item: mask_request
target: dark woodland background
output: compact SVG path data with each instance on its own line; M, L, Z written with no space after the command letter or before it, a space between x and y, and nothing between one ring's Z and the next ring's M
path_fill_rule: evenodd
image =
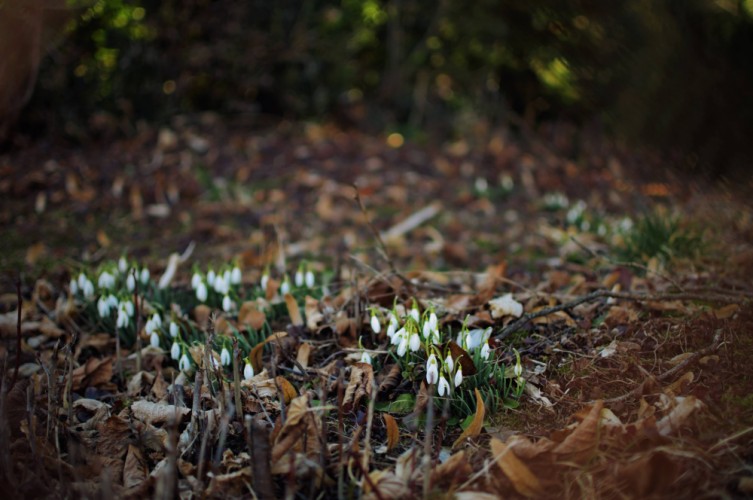
M517 131L542 133L566 122L574 135L603 131L632 146L663 152L677 168L720 176L748 173L753 150L753 0L540 0L526 3L515 0L387 0L279 0L159 0L66 2L62 0L7 0L0 5L0 126L6 130L6 146L51 137L82 142L135 133L140 124L168 122L175 115L211 110L236 123L259 125L273 120L326 120L372 132L397 131L413 141L447 140L507 125Z

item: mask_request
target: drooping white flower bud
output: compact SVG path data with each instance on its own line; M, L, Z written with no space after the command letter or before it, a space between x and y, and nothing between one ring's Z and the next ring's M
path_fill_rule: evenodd
M118 264L118 269L120 273L124 273L128 270L128 266L127 261L122 255L119 259Z
M304 275L303 271L300 269L298 270L297 270L294 276L294 280L295 286L301 288L304 284Z
M445 365L447 368L448 373L452 373L454 366L454 361L451 355L452 354L448 354L445 360Z
M314 287L315 285L315 277L314 273L310 270L308 270L305 274L305 279L304 279L306 287L310 289Z
M366 363L370 365L372 364L372 358L368 352L367 351L363 351L363 352L360 359L361 362Z
M376 315L372 314L371 317L370 321L370 325L374 333L378 334L381 330L381 325Z
M427 361L426 370L426 379L428 384L436 384L438 380L438 367L436 357L432 353Z
M133 274L132 273L128 273L126 280L126 285L129 292L133 292L135 288L135 279Z
M462 384L463 378L462 370L462 366L458 366L458 369L455 375L454 382L454 387L458 387Z
M410 337L409 342L410 351L415 352L419 350L421 344L419 335L417 333L413 333Z
M183 371L187 371L190 367L191 364L189 359L187 355L185 353L180 357L179 366L179 370Z
M198 284L200 285L196 288L196 296L198 300L202 303L204 303L207 299L208 293L207 288L205 283L202 282Z
M254 371L253 367L250 363L246 363L244 369L244 378L245 380L249 380L253 378L254 376Z
M231 272L230 279L230 283L236 285L241 284L242 280L242 275L241 271L239 267L235 266L232 270Z
M171 321L169 325L169 332L172 338L177 338L179 334L179 327L176 322Z
M223 298L222 305L223 309L225 312L229 312L232 310L233 306L233 302L227 294Z
M217 275L216 274L213 270L209 270L206 276L206 281L210 286L214 286L214 283Z
M158 348L160 344L160 340L159 336L156 331L155 331L151 333L150 338L150 343L152 347Z
M141 271L140 276L140 282L145 286L148 282L150 277L150 273L148 269L144 267Z
M173 360L177 360L180 358L181 350L179 345L177 342L173 342L172 346L171 347L171 357Z
M191 282L191 286L194 290L198 288L199 285L202 281L201 275L198 273L194 273L192 276Z
M220 357L221 363L224 366L228 366L231 362L231 356L227 348L223 346Z
M482 346L480 353L481 358L485 359L483 360L488 360L488 359L490 355L490 348L488 342Z
M438 393L440 397L446 395L444 394L449 394L450 390L449 382L445 379L444 375L442 375L439 380L438 387Z

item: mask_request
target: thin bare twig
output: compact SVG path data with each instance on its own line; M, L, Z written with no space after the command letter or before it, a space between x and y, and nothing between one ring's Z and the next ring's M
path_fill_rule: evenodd
M17 309L17 340L14 373L8 391L9 391L14 387L17 380L20 367L21 352L22 344L22 337L21 333L22 325L22 308L23 302L20 275L16 281L17 301L18 304Z

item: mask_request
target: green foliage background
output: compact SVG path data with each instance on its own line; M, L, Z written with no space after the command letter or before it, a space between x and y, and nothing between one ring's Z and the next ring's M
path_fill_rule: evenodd
M46 59L28 116L31 123L57 124L73 135L86 134L92 115L105 113L131 125L139 119L161 120L174 114L209 109L235 115L267 113L294 118L334 118L375 131L397 126L410 136L425 133L447 136L464 133L473 122L535 124L561 116L578 122L597 117L619 135L679 151L690 166L710 161L723 166L747 161L750 150L746 126L753 122L753 4L753 0L541 0L530 2L510 0L464 2L457 0L286 0L275 2L260 0L91 0L74 7L66 40Z

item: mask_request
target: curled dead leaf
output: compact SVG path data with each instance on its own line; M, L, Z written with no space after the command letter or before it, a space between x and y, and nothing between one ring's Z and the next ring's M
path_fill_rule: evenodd
M477 405L476 411L474 417L470 424L463 432L453 444L452 449L456 448L460 444L461 444L468 438L474 438L478 436L482 430L485 413L485 406L479 390L476 388L474 389Z
M241 305L238 316L238 323L241 325L246 325L257 331L262 329L266 320L266 314L258 308L256 301L247 301Z
M281 376L277 376L275 380L279 387L283 397L285 403L287 404L297 396L297 392L294 386L285 378Z
M304 324L300 309L294 297L290 293L286 293L284 298L286 305L292 324L299 327L303 326Z
M490 444L493 457L496 463L510 481L517 492L526 497L534 497L542 494L543 490L542 486L539 480L528 467L525 463L520 460L510 446L496 438L492 438Z
M563 456L572 461L579 463L587 459L598 444L598 431L603 404L603 400L596 401L582 422L561 442L552 450L555 454Z
M387 435L387 447L388 451L393 449L399 441L400 433L395 418L391 415L387 413L383 413L382 416L385 424Z

